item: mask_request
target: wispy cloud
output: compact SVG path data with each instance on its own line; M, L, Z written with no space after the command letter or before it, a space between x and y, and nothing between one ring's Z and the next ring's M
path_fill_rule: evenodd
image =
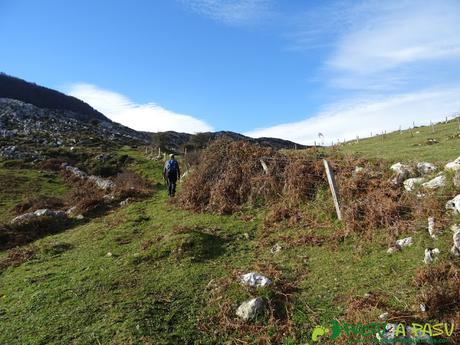
M352 25L349 30L339 38L335 51L326 63L332 68L343 71L366 74L388 70L407 64L421 61L460 58L460 37L458 33L460 20L460 3L456 0L424 1L406 1L389 5L385 2L374 3L365 10L349 13L359 25Z
M154 103L138 104L132 101L124 95L111 91L103 89L91 84L80 83L70 85L67 91L68 94L83 100L112 120L127 126L135 130L155 132L172 130L173 131L193 133L207 131L212 131L213 128L205 122L189 115L179 114L164 108Z
M301 121L282 124L268 128L257 129L246 134L253 136L270 136L288 139L310 145L318 140L318 133L323 133L325 143L329 145L333 141L369 136L371 132L389 131L409 127L412 123L423 124L444 119L446 115L460 111L460 86L458 82L460 75L460 2L456 0L401 0L397 2L366 0L356 1L339 0L312 8L301 15L302 22L296 22L297 30L289 37L295 49L319 49L314 53L324 55L319 76L314 78L327 89L331 89L342 98L317 113Z
M206 16L220 22L230 25L246 25L255 23L267 16L270 12L271 0L178 0L199 14Z
M414 122L418 125L427 124L431 121L441 121L448 115L460 111L460 86L445 89L433 90L427 90L419 92L402 94L385 98L369 100L370 99L349 101L345 103L336 104L313 116L301 121L283 124L268 128L258 129L245 134L252 137L275 137L282 138L305 144L312 144L319 141L318 133L322 133L325 137L320 140L327 144L345 139L350 140L357 136L366 137L373 133L395 130L400 127L407 128Z
M320 73L326 85L340 89L365 90L403 90L406 86L416 84L436 63L440 66L447 63L454 65L460 57L460 2L456 0L401 0L396 2L368 0L350 1L339 0L311 8L297 17L294 31L289 36L291 49L322 49L323 61ZM440 80L433 74L429 83L434 84Z

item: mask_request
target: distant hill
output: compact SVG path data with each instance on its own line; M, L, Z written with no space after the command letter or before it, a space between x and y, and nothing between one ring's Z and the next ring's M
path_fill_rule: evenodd
M207 146L209 142L220 137L226 137L235 140L242 140L261 145L261 146L270 147L277 150L282 149L304 149L306 146L286 140L275 138L251 138L235 132L228 131L206 132L194 134L184 133L180 133L172 131L168 131L166 132L152 133L152 140L154 145L158 146L167 151L179 153L183 151L186 146L189 149L203 148Z
M14 77L8 75L4 73L0 73L0 98L5 98L14 99L34 105L40 108L65 110L73 112L76 119L81 121L88 122L92 120L111 122L109 119L86 103L74 97L66 95L60 92Z
M0 72L0 157L41 157L30 153L30 148L24 151L24 155L19 154L24 143L29 140L46 151L46 146L72 146L77 142L86 146L99 142L109 142L115 138L118 144L132 144L134 140L139 144L146 144L150 143L170 152L181 153L186 148L190 149L205 148L211 140L224 136L233 140L243 140L276 149L284 149L305 148L305 146L290 141L273 138L261 138L255 139L234 132L224 131L193 134L173 132L175 131L153 133L136 131L112 121L86 103L76 98L48 88ZM14 154L10 154L13 144L17 146ZM53 137L53 140L45 140L43 136Z

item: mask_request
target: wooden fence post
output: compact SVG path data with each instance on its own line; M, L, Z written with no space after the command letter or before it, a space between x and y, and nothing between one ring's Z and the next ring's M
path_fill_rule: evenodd
M323 159L323 161L325 169L333 199L338 219L342 221L342 216L340 206L340 199L334 175L329 163L326 159Z
M269 174L269 170L267 165L263 159L260 159L260 162L261 164L265 174L267 175Z

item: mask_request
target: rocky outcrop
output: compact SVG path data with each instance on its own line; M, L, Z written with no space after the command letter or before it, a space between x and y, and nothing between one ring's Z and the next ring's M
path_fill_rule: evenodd
M46 158L46 154L50 148L83 146L94 141L112 146L118 144L138 145L147 143L149 138L147 134L135 131L116 123L100 121L96 124L79 121L74 113L68 110L45 109L13 99L0 98L0 138L9 138L6 142L0 141L0 157L7 159L28 159L33 160Z
M33 212L26 213L16 217L11 221L11 224L26 224L31 222L39 218L43 217L47 217L62 220L67 218L67 214L65 212L46 209L40 209Z
M76 177L81 179L85 179L91 182L97 186L99 188L106 191L111 190L115 187L115 183L109 179L103 178L98 176L90 175L87 174L78 168L76 167L71 166L65 163L62 166L63 169L71 173Z

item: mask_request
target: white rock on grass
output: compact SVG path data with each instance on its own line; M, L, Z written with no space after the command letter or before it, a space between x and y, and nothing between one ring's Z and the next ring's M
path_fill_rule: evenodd
M453 161L446 164L445 166L445 170L459 171L460 169L460 157L459 157Z
M457 226L457 225L453 225L451 229L453 230L453 245L451 249L451 253L455 256L460 256L460 227Z
M383 321L387 319L389 315L389 313L387 312L382 313L381 316L380 314L378 318Z
M446 182L446 177L443 175L439 175L431 180L422 184L422 187L429 189L436 189L445 186Z
M393 182L398 185L400 185L405 180L410 177L412 173L412 169L407 165L403 164L399 162L394 164L389 168L394 172L396 176L394 177Z
M404 181L403 183L405 190L409 191L413 191L416 187L420 185L426 181L426 179L422 177L417 177L419 178L410 178Z
M65 163L62 165L64 169L70 172L74 175L82 179L87 177L88 175L84 172L81 170L79 168L68 165L66 164L68 163Z
M15 217L11 222L11 224L23 224L28 223L40 217L46 217L63 219L67 218L67 214L65 212L46 209L40 209L33 212L26 213L22 215Z
M408 237L396 241L396 245L400 247L401 248L408 247L406 246L411 246L413 243L412 237Z
M270 250L271 253L274 254L275 254L281 251L282 248L280 244L278 243L275 244L275 246L274 244Z
M445 206L446 210L450 210L453 211L454 214L459 214L460 212L460 194L447 202Z
M86 179L91 182L93 183L99 188L103 190L109 190L114 188L115 186L114 182L109 179L108 179L93 175L89 175L84 172L83 171L76 167L71 166L66 163L62 163L61 167L70 172L75 176L81 179Z
M244 302L238 307L236 311L236 315L245 321L253 320L256 316L261 314L264 310L265 306L263 299L260 297L258 297Z
M129 198L127 198L119 203L120 206L124 206L128 204L133 201L133 198L127 197Z
M111 180L96 176L92 175L88 177L88 180L92 182L101 189L104 190L114 189L115 185Z
M427 248L426 250L425 248L424 259L425 260L423 260L425 264L431 264L434 260L435 258L440 252L438 248L430 249L432 248Z
M264 287L269 285L272 283L271 280L264 276L258 273L254 272L250 272L241 276L241 283L248 286L255 287Z
M387 252L388 254L392 254L400 250L400 248L396 246L395 246L388 248Z
M423 175L431 174L437 170L437 168L434 164L427 162L421 162L417 163L417 169L420 174Z
M413 242L412 241L412 237L408 237L403 239L398 240L395 242L395 246L388 248L387 252L388 254L392 254L395 252L399 251L403 248L409 246L411 246Z
M433 217L429 217L428 220L428 231L430 235L433 239L436 239L436 234L434 218Z

